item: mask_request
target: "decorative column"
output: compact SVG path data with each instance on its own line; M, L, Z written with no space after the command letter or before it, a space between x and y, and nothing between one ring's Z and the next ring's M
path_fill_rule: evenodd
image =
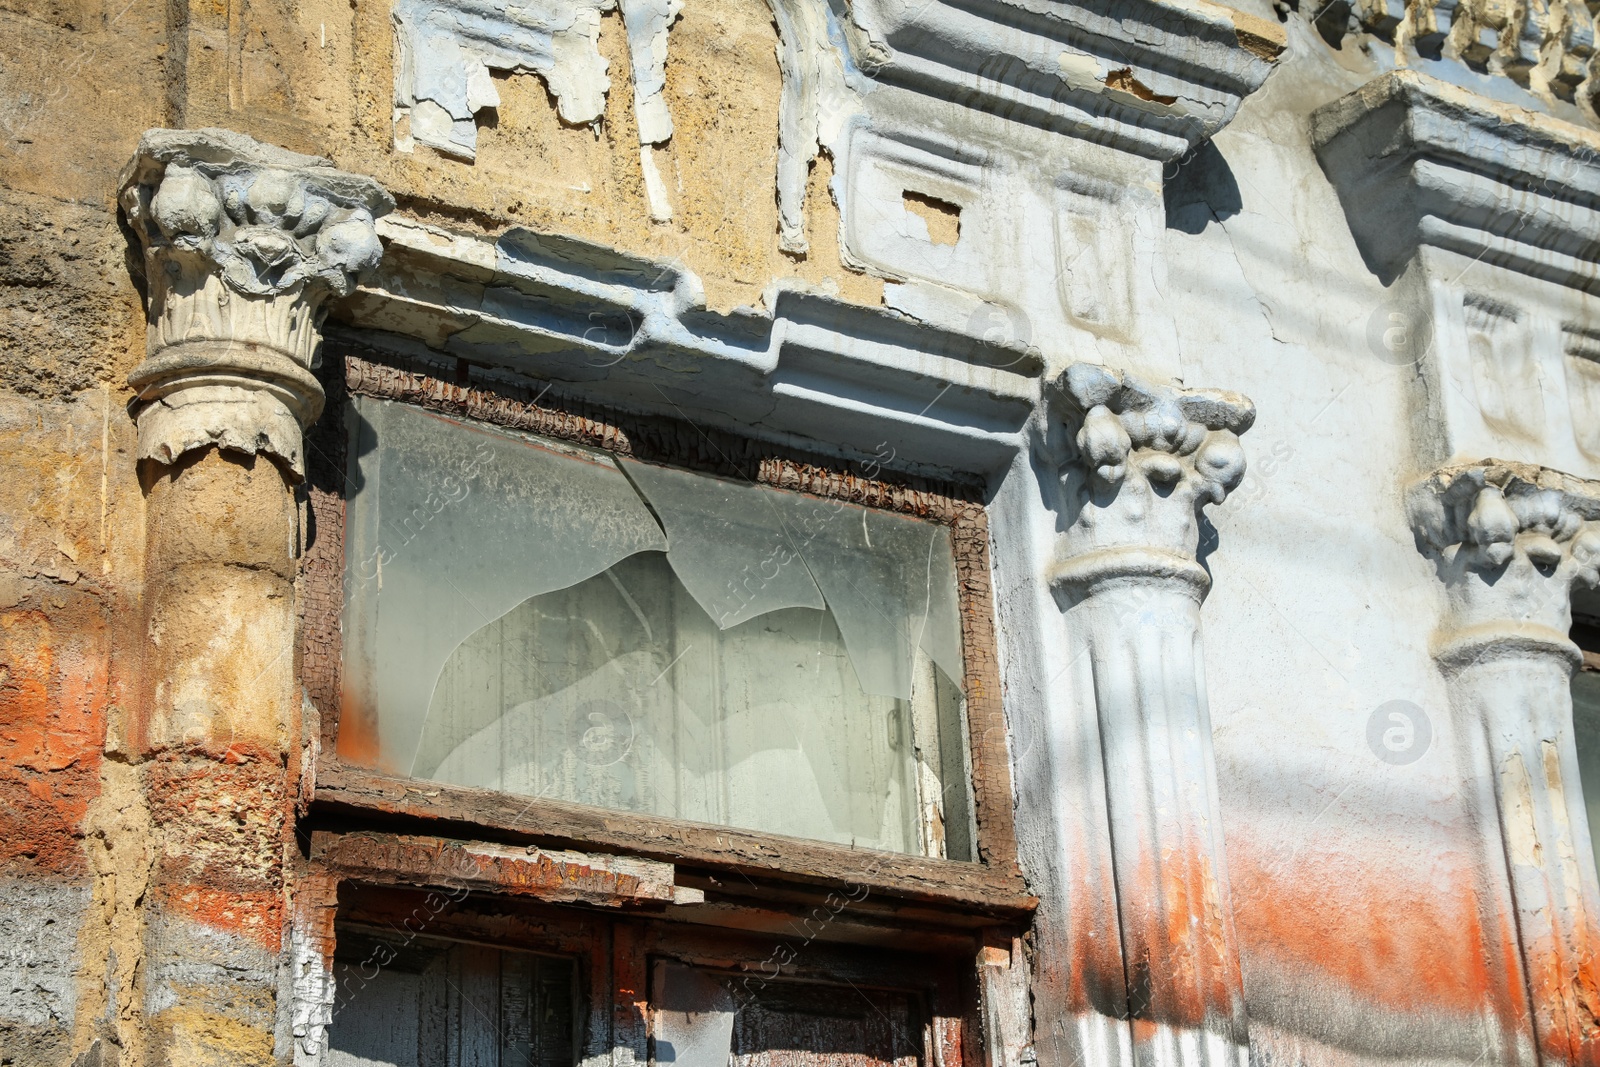
M1141 1065L1245 1064L1248 1046L1239 955L1230 904L1200 640L1199 609L1210 582L1200 558L1199 512L1206 503L1221 503L1243 477L1246 460L1238 437L1254 422L1254 406L1239 394L1155 386L1095 365L1077 364L1056 381L1058 409L1050 431L1064 426L1061 510L1063 529L1051 578L1078 645L1068 654L1088 669L1101 734L1124 975L1096 977L1097 982L1125 982L1135 1061Z
M302 431L321 412L322 392L310 370L328 300L346 294L383 255L372 221L394 204L371 180L338 172L327 160L291 153L224 130L147 132L123 177L121 204L143 251L148 312L147 359L130 374L147 513L142 682L121 755L139 767L152 832L140 855L147 857L141 1039L150 1063L272 1063L287 1055L289 1041L278 999L290 893L284 871L291 848L301 737L294 588L300 534L294 488L303 476Z
M1504 1062L1600 1065L1600 902L1574 741L1570 679L1582 656L1570 639L1570 592L1575 582L1600 585L1600 482L1584 481L1534 465L1490 461L1440 469L1412 490L1409 505L1419 544L1433 560L1447 593L1447 614L1433 652L1447 683L1477 825L1484 830L1485 934L1509 980L1512 1012L1531 1016L1538 1050L1508 1050Z

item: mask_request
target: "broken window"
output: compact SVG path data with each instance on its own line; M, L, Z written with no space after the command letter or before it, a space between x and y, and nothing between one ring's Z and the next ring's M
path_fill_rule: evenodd
M957 585L949 528L909 516L632 459L445 417L391 401L355 397L350 406L340 758L349 763L434 781L919 855L972 860L974 829L966 750Z
M1572 635L1584 652L1583 666L1574 676L1572 682L1574 729L1578 759L1580 784L1583 791L1592 843L1600 844L1600 793L1600 627L1579 623L1573 627ZM1595 863L1600 876L1600 850L1596 851Z

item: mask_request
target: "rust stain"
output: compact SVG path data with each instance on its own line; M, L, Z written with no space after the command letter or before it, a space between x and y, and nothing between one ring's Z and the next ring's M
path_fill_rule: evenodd
M261 890L252 891L208 884L168 884L159 885L152 895L168 911L207 927L249 940L269 953L276 954L282 947L284 901L281 892Z
M0 864L17 860L51 873L73 875L87 873L80 837L88 807L98 793L109 684L103 622L96 613L71 605L51 616L33 607L0 614Z
M1509 915L1496 931L1484 931L1480 915L1485 913L1471 860L1449 853L1423 871L1405 865L1376 866L1370 858L1394 847L1392 842L1378 837L1343 840L1330 836L1317 851L1283 862L1281 845L1254 842L1244 830L1229 829L1229 856L1238 934L1251 956L1287 973L1319 973L1349 989L1358 997L1394 1010L1474 1016L1489 1003L1511 1030L1516 1026L1519 999L1501 968L1490 966L1496 949L1502 961L1516 958L1515 926ZM1359 922L1361 937L1350 936L1352 922Z
M1534 818L1538 809L1534 797L1536 787L1520 755L1514 752L1506 761L1503 777L1508 793L1513 784L1524 790L1506 806L1504 818L1519 817L1525 825L1506 827L1507 839L1533 837L1532 860L1550 859L1550 867L1521 872L1524 878L1533 877L1544 883L1547 895L1542 915L1546 923L1523 922L1522 931L1540 1048L1546 1061L1576 1064L1600 1064L1600 991L1597 987L1595 948L1600 945L1600 934L1593 928L1597 917L1589 913L1581 889L1582 875L1573 844L1559 747L1549 739L1542 741L1535 769L1542 773L1542 801L1552 820L1548 850L1541 847ZM1529 851L1513 843L1513 855Z
M386 766L382 757L375 712L353 692L354 687L347 685L340 695L335 750L340 760L354 765L379 770L392 774L401 773L395 768Z
M280 949L285 912L284 856L292 841L292 793L283 759L274 753L248 752L250 758L231 761L196 752L169 754L143 768L152 821L160 840L152 896L174 911L206 926L245 938L274 953Z

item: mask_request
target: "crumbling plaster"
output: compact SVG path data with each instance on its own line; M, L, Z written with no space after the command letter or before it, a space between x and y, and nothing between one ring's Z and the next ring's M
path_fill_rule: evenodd
M1459 765L1449 702L1431 662L1431 628L1414 622L1443 612L1442 592L1419 557L1403 511L1402 487L1436 460L1437 432L1418 389L1418 367L1382 345L1382 330L1397 295L1364 265L1345 210L1309 148L1307 113L1358 88L1376 68L1361 69L1359 54L1334 57L1308 29L1292 20L1290 54L1281 70L1215 141L1219 153L1197 175L1207 203L1189 203L1168 243L1187 382L1235 387L1254 398L1261 418L1246 443L1252 470L1227 509L1218 509L1213 594L1206 606L1207 654L1224 816L1254 1042L1270 1058L1385 1055L1467 1061L1527 1047L1531 1034L1514 1032L1514 1011L1459 962L1474 957L1482 932L1473 902L1483 890L1470 816L1461 807L1473 770ZM1412 763L1387 763L1368 745L1367 725L1382 704L1404 700L1424 715L1433 735ZM1208 318L1194 294L1221 291L1232 314ZM1339 582L1323 553L1347 561L1357 579ZM1336 933L1354 927L1371 936L1366 948ZM1274 738L1292 720L1297 740L1289 746ZM1475 278L1465 258L1447 276ZM1371 946L1385 945L1385 966L1375 969ZM1490 1004L1499 1022L1473 1019Z

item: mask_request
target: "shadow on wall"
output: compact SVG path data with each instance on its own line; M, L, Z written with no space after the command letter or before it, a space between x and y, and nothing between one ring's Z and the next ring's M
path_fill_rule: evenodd
M1228 163L1212 141L1205 141L1167 169L1163 189L1167 228L1190 234L1200 234L1210 222L1227 220L1243 207L1239 187Z

